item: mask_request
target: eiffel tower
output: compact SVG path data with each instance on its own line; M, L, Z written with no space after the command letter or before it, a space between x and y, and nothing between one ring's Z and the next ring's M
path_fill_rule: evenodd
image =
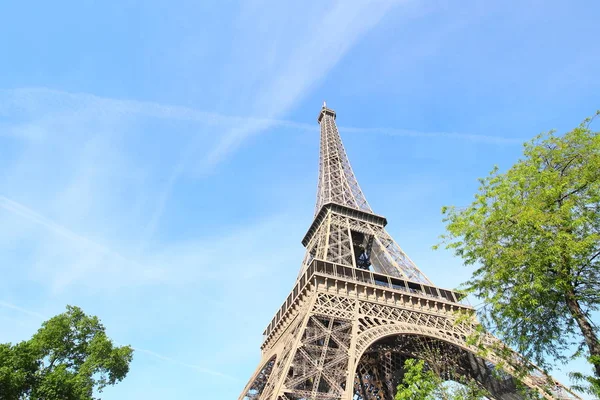
M324 104L318 116L320 127L320 159L317 198L314 219L302 241L306 251L299 275L290 293L264 331L261 362L238 399L245 400L392 400L403 375L402 366L406 358L422 358L426 354L436 354L436 365L453 365L452 374L474 379L496 399L509 400L522 398L511 375L493 373L494 365L503 360L493 353L483 358L477 351L477 346L469 343L466 338L475 331L477 323L457 323L457 311L474 311L457 292L434 285L417 267L385 230L387 219L373 212L358 184L349 162L336 125L336 113ZM539 369L521 379L527 387L547 399L579 399L574 394ZM480 345L491 346L501 343L491 335L485 334ZM449 371L439 371L440 375L453 379Z

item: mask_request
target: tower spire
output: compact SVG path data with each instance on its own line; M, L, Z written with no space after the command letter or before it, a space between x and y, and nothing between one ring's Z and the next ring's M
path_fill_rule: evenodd
M334 110L327 108L325 101L317 119L320 125L320 153L319 174L315 215L319 213L322 206L329 203L333 203L368 212L372 211L355 177L348 159L335 122L336 114Z

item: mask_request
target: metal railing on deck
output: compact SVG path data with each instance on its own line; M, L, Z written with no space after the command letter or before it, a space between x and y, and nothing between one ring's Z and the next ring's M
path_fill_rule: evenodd
M407 280L403 280L398 278L365 270L319 260L313 260L305 272L300 278L272 320L263 333L265 339L269 336L271 332L277 325L288 309L296 300L315 273L322 275L328 275L335 278L341 278L349 280L378 286L394 290L431 298L437 300L461 304L467 304L465 300L456 292Z

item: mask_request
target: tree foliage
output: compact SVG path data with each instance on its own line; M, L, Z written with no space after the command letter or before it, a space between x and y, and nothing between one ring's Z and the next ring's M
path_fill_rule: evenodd
M551 132L539 135L524 145L524 156L504 174L495 167L488 177L479 180L480 186L473 203L465 208L443 207L447 231L441 238L466 264L478 266L472 277L464 286L465 290L484 301L482 321L506 342L527 357L544 367L546 358L565 361L572 355L565 351L576 343L581 354L586 354L594 370L594 376L588 379L591 384L600 386L600 345L597 326L592 319L600 304L600 133L590 130L590 117L576 128L560 137Z
M434 399L433 394L439 383L437 376L430 370L424 370L424 360L409 359L405 361L404 368L404 375L402 383L398 387L395 400L415 400L419 399L424 400L430 400Z
M404 377L397 389L395 400L475 400L486 399L488 394L485 390L478 386L476 382L469 379L465 379L461 382L445 382L436 374L432 370L427 368L423 360L407 359L404 364Z
M67 306L67 311L46 321L31 339L14 345L8 344L0 344L0 400L20 400L24 399L37 400L59 399L64 400L93 400L94 390L101 392L106 386L115 384L124 379L129 370L133 349L128 346L116 347L106 335L104 327L96 316L86 316L79 307Z

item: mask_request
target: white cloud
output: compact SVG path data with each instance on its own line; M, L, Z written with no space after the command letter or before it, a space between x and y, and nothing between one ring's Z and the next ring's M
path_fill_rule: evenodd
M44 319L43 315L35 311L32 311L11 303L4 301L0 301L0 307L8 309L15 310L23 314L39 319Z
M389 9L402 1L349 2L343 0L320 5L319 11L311 16L312 22L306 25L301 33L284 44L290 49L287 57L278 64L279 68L272 70L267 69L268 75L260 78L268 83L257 91L250 106L254 114L261 113L269 118L280 118L326 75L342 58L345 54L361 37L381 20ZM269 127L269 120L257 122L252 121L227 133L203 161L208 169L215 165L233 151L247 138ZM264 7L260 5L254 9L263 11ZM281 17L276 14L271 17L276 20Z
M126 146L127 135L141 135L138 129L129 129L139 121L148 117L201 122L195 141L206 138L202 125L222 124L224 128L233 127L225 137L212 142L227 153L250 132L277 125L316 131L316 124L306 124L274 118L246 118L214 114L183 107L105 98L86 94L75 94L38 88L1 91L0 112L23 118L23 122L12 124L12 132L25 138L17 158L3 167L8 172L1 181L6 193L0 195L0 207L14 216L0 215L0 237L4 238L5 255L14 251L14 242L29 246L27 258L34 267L24 272L31 278L45 282L56 292L81 282L97 287L102 287L145 284L173 280L187 268L198 278L208 254L217 256L217 247L206 238L169 244L148 248L172 188L195 154L204 154L208 163L216 162L214 151L208 153L189 145L189 137L175 138L175 147L185 147L183 159L177 151L161 151L162 160L155 162L152 158L132 159ZM511 142L507 139L447 133L431 133L388 129L346 128L342 131L364 134L382 133L396 135L427 136L446 136L469 140L482 140L497 143ZM225 237L214 239L224 245L218 251L229 253L225 242L245 233L234 232L231 239ZM164 181L158 191L153 180ZM250 230L260 231L264 227L251 225ZM170 171L164 171L167 165L174 165ZM250 236L249 244L256 235L254 231ZM25 224L23 218L34 224ZM172 273L166 273L168 264Z
M198 174L202 174L211 170L240 146L246 139L275 125L278 118L280 118L328 73L363 34L377 24L394 4L400 2L390 1L378 1L369 3L339 1L328 4L328 9L324 4L321 13L312 14L314 24L309 24L286 44L287 49L292 49L280 63L281 67L273 69L265 68L262 76L255 71L254 79L266 82L264 86L255 89L257 94L252 97L249 111L254 115L264 115L267 119L250 119L225 131L216 143L200 161ZM173 169L168 181L160 195L158 203L150 222L148 232L150 237L162 215L166 203L175 183L202 142L197 139L191 143L181 159ZM263 4L245 4L245 13L255 16L258 11L264 20L267 9ZM262 21L268 26L280 22L281 16L276 12L267 16L271 21ZM276 43L279 38L273 39L271 32L266 32L272 38L266 43L262 42L252 43L263 48ZM262 65L262 58L255 54L254 58ZM251 27L256 28L255 20L252 20ZM269 50L273 59L273 50ZM241 51L249 51L246 47Z
M263 16L263 26L276 26L281 35L274 35L270 28L254 33L253 18L247 20L241 40L248 46L235 49L242 59L259 50L248 71L253 91L238 94L248 100L245 114L261 117L242 117L153 102L113 99L85 93L72 93L44 88L0 89L0 114L4 119L0 143L11 146L9 157L0 158L2 196L0 200L0 237L13 239L0 242L5 255L14 254L19 249L25 254L17 262L34 266L18 274L21 279L34 279L59 292L77 284L100 288L119 287L160 282L178 282L179 276L210 280L211 271L207 263L226 254L241 263L231 252L231 242L247 243L248 248L235 254L251 253L264 231L281 224L277 219L235 230L228 236L195 238L171 243L154 240L171 193L182 174L195 170L205 174L228 157L250 137L274 126L283 126L306 130L318 130L315 123L306 124L285 120L285 114L319 83L361 37L381 21L397 1L355 2L340 1L316 5L305 27L292 14L281 20L281 10L266 12L260 4L245 3L244 16ZM341 128L353 132L446 136L474 140L480 138L466 135L363 128ZM236 272L259 274L262 268L274 268L269 264L243 269ZM245 81L247 76L232 76L231 85ZM165 129L153 129L156 120L168 124ZM298 30L291 31L283 20L298 24ZM179 124L193 122L193 128ZM265 64L262 57L267 52L269 56Z
M78 233L43 216L27 207L4 196L0 196L0 208L24 219L21 223L29 222L43 228L42 232L31 229L37 237L43 238L35 249L37 253L36 279L43 281L54 291L60 291L75 284L92 289L116 289L126 286L134 286L146 284L199 285L217 281L225 274L238 277L243 283L256 279L274 270L283 261L288 261L289 247L279 248L276 241L268 259L246 257L251 254L275 232L284 232L290 221L286 218L276 216L232 231L222 236L211 235L200 239L193 239L171 243L165 242L160 247L150 250L137 259L127 257L108 247Z

